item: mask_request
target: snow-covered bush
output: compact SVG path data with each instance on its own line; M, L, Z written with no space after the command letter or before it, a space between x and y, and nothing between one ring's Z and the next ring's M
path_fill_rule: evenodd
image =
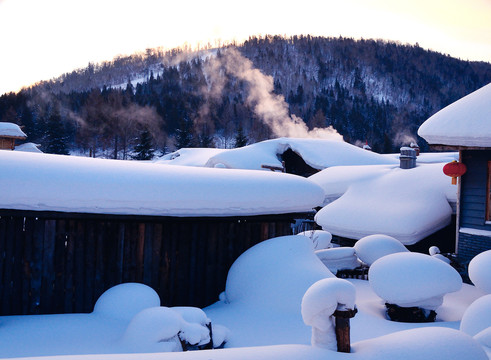
M469 264L468 269L469 277L470 279L476 287L488 294L491 294L491 250L489 250L479 254L472 259Z
M313 243L314 247L314 249L319 250L329 248L333 247L332 246L331 239L332 241L332 234L326 231L322 230L310 230L302 232L301 232L296 235L302 235L307 237L311 239Z
M369 279L370 285L375 293L389 304L394 304L404 308L416 307L428 310L436 310L443 302L443 296L447 293L458 291L462 286L462 279L456 270L449 265L428 255L417 253L404 252L384 256L373 263L369 270Z
M429 255L430 255L435 258L445 262L448 264L452 263L451 262L451 260L440 253L440 249L436 246L431 246L429 249Z
M350 247L337 247L333 248L321 250L317 250L315 253L325 266L335 275L339 270L354 269L360 266L361 264L355 254L354 248Z
M356 290L353 284L346 280L334 278L327 278L319 281L313 284L306 292L302 300L301 307L302 318L305 324L312 327L312 335L311 342L313 346L324 348L336 351L337 347L336 335L334 327L334 320L333 315L336 310L351 310L355 309Z
M127 348L129 352L166 352L181 351L182 349L178 335L183 328L184 322L180 314L167 307L151 307L143 310L133 317L124 334L121 341L123 345Z
M375 234L373 235L365 236L357 241L354 246L356 254L362 262L369 266L381 257L395 253L404 252L408 252L407 248L399 241L393 237L381 234Z
M129 321L137 314L141 311L147 308L156 307L160 306L160 299L158 294L150 287L146 285L138 283L125 283L114 286L103 293L96 302L93 313L100 315Z
M463 315L460 325L460 330L470 335L470 336L474 336L490 327L491 327L491 294L480 297L474 301L467 309Z
M234 263L231 267L227 276L225 295L221 298L230 303L242 303L252 306L264 307L264 304L271 304L276 310L285 309L298 312L304 293L312 284L321 279L334 276L322 263L314 253L311 240L303 236L292 235L270 239L258 244L244 252Z

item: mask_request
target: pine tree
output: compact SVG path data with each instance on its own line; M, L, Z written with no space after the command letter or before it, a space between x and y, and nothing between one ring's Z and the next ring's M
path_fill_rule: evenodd
M68 141L68 136L60 115L59 109L55 108L47 120L44 141L45 144L44 147L45 152L55 154L59 154L68 155L69 153L67 145Z
M155 151L153 147L152 137L149 131L146 129L140 133L139 140L138 144L134 148L135 155L132 156L133 159L138 160L151 160L154 156Z
M235 139L235 147L241 147L246 146L248 142L248 139L245 135L242 126L239 125Z
M182 119L179 123L179 127L176 131L175 139L176 143L175 145L177 149L185 148L194 147L194 138L192 128L192 124L190 120L186 119Z

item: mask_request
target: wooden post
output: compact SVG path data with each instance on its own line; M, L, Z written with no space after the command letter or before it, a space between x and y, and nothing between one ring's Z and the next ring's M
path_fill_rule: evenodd
M356 309L336 310L333 314L335 318L335 328L337 344L337 351L340 352L350 353L350 318L354 317L358 310Z

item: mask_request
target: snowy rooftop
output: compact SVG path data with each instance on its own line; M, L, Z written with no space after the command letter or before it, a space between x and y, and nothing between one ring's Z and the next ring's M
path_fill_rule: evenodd
M0 161L2 165L2 173L10 175L0 177L0 208L7 209L115 214L178 216L224 216L274 214L310 211L323 203L324 193L320 187L307 179L288 174L268 172L252 172L241 170L212 169L178 166L164 166L152 163L142 163L134 161L111 160L22 152L6 152L0 152Z
M396 164L400 161L394 157L389 157L362 149L358 147L342 141L315 139L279 138L257 143L240 148L232 149L181 149L160 159L157 163L213 167L221 167L237 169L263 170L262 165L281 167L281 162L278 157L289 149L300 155L309 166L321 170L331 166L350 165Z
M17 138L25 139L27 136L20 128L19 126L13 123L4 122L0 122L0 136L10 137Z
M412 169L402 169L396 166L385 165L371 166L341 166L326 169L308 178L323 188L326 194L326 203L332 201L316 214L316 222L326 230L336 235L356 239L373 234L380 233L395 237L404 244L411 245L449 224L451 220L452 209L449 203L456 201L456 186L451 185L450 179L442 173L443 163L422 164Z
M418 134L426 140L430 144L435 144L455 146L482 147L491 147L491 83L449 105L435 114L419 127Z

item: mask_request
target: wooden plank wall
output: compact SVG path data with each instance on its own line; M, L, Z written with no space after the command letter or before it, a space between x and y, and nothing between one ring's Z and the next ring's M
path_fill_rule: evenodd
M200 218L195 220L175 218L156 221L99 218L78 216L73 218L65 217L22 216L17 213L13 215L0 214L0 315L91 312L98 297L107 289L122 282L137 282L147 284L157 291L164 306L193 306L204 307L218 300L218 294L224 290L227 273L231 265L240 254L255 244L272 237L291 234L291 218L285 217L279 220L247 218Z
M462 151L462 162L467 165L467 173L462 176L460 211L460 227L469 227L484 230L491 230L491 225L486 223L487 200L489 195L487 186L488 176L488 163L491 159L491 151L475 150Z

